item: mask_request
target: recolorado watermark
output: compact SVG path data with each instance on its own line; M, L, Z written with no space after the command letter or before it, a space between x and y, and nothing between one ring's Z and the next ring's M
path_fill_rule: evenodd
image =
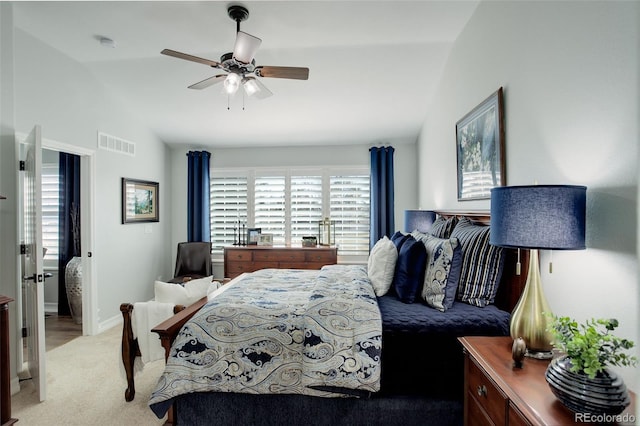
M636 416L630 413L618 414L619 415L603 414L579 413L574 413L574 421L578 422L589 423L616 423L635 424L636 420Z

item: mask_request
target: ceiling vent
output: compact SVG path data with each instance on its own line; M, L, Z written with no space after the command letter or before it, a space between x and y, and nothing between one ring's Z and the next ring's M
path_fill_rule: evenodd
M104 150L125 154L131 156L135 156L135 143L114 136L99 132L98 135L98 148Z

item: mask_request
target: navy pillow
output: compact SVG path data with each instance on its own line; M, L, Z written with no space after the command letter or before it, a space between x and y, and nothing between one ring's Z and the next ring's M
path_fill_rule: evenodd
M401 247L396 265L396 269L393 282L393 286L398 297L403 303L413 303L421 291L424 280L427 256L425 246L421 242L417 241L409 235L405 240Z
M444 305L446 309L450 309L452 307L455 300L460 279L462 267L462 261L463 259L461 246L459 245L453 249L454 255L451 264L447 284L445 291Z
M391 240L395 245L398 250L399 253L401 251L400 250L405 241L412 236L409 234L405 234L400 231L396 231L391 238Z

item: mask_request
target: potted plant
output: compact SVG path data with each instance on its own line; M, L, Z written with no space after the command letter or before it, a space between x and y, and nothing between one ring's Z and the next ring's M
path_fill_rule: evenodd
M634 347L633 341L618 337L611 333L620 325L616 319L590 319L581 324L570 318L549 315L548 328L554 338L553 346L563 351L564 355L554 358L547 369L545 376L552 391L563 404L575 412L584 413L618 415L630 404L630 398L623 380L606 366L636 366L637 358L625 352Z

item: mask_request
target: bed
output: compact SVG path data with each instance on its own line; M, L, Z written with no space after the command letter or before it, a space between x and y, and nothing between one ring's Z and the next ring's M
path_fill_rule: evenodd
M249 372L243 371L243 379L235 382L225 379L234 375L233 362L211 363L205 373L209 380L201 380L195 372L188 381L171 375L189 364L202 364L208 353L196 348L212 344L200 344L200 335L209 334L202 324L204 318L217 318L212 322L219 326L227 299L202 299L152 330L160 335L168 357L167 367L149 404L160 419L168 409L170 423L189 425L201 424L211 418L218 424L350 424L461 424L463 397L463 354L456 337L467 335L508 335L509 313L517 301L524 285L524 275L514 275L516 252L505 250L501 252L497 291L487 305L480 307L457 300L443 312L426 305L419 300L406 304L401 291L393 291L378 297L367 293L365 284L358 295L343 294L336 303L342 303L350 298L359 303L345 310L364 313L348 320L365 319L366 326L350 343L358 350L349 356L360 360L353 376L345 379L348 368L332 359L329 363L337 368L301 373L313 379L296 380L302 385L297 388L285 388L271 383L258 390L250 380L276 374L278 369L263 372L256 368ZM442 221L455 222L461 217L478 229L485 228L490 218L485 212L467 213L440 211ZM304 325L299 327L305 335L301 349L292 349L287 359L291 359L313 346L317 334L325 330L325 324L309 331L309 318L298 319ZM345 275L344 271L330 268L319 271L314 278L301 271L293 272L307 281L327 281L327 275ZM255 365L270 364L254 350L255 344L250 350L236 348L247 360L249 351ZM234 283L222 292L242 294L249 286L244 282ZM351 266L351 271L356 277L349 282L362 281L362 267ZM272 287L292 291L299 285L292 282ZM174 392L179 382L191 382L186 390ZM193 382L206 382L216 384L208 389ZM327 382L314 382L320 376L332 378ZM318 300L312 285L309 300ZM260 274L275 277L275 272L267 271ZM213 310L206 313L200 310L204 305ZM467 244L467 251L471 253L475 246ZM318 351L314 351L310 358L319 358ZM464 290L455 297L466 297ZM323 335L319 342L324 343L327 337ZM341 340L333 347L344 346ZM263 294L254 299L263 301ZM334 381L337 376L346 380ZM459 233L460 240L467 237Z

